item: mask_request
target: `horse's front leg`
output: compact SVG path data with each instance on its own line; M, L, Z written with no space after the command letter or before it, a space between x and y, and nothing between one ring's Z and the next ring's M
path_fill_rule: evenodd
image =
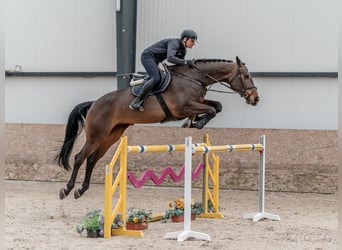
M201 119L201 116L200 115L196 115L191 117L186 118L186 119L182 125L181 127L184 128L195 128L194 124Z
M184 128L203 128L210 120L216 116L216 114L222 111L222 107L221 103L216 101L210 100L205 99L203 103L204 104L213 107L215 110L215 115L211 117L209 113L209 115L206 115L206 113L195 115L186 119L182 126ZM198 124L196 123L200 121L200 123Z
M199 116L194 116L186 118L184 122L181 127L184 128L189 128L193 127L194 121L195 118Z
M221 103L217 101L209 100L205 99L203 103L207 105L211 106L215 108L216 114L222 111L222 105Z

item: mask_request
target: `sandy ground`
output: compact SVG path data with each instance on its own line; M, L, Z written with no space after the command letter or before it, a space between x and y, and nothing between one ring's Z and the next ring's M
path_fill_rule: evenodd
M337 249L337 196L333 194L326 195L319 194L285 193L278 192L266 193L265 212L280 215L280 221L263 220L255 222L241 218L246 213L253 213L258 211L258 194L254 191L242 191L220 190L220 202L221 212L226 216L222 219L209 219L197 218L192 222L191 229L194 231L209 234L211 241L192 239L181 242L171 239L164 239L165 233L183 230L183 223L173 223L169 221L165 223L157 222L150 223L143 237L123 236L114 236L109 239L98 238L94 240L78 234L75 229L84 214L91 209L99 208L103 211L104 186L99 184L93 184L88 192L78 200L74 200L73 196L68 197L64 200L59 200L58 195L59 189L64 187L64 183L48 182L6 181L6 249L237 249L242 250L265 249ZM153 187L144 187L140 189L128 187L127 207L131 207L151 209L155 213L166 211L166 201L183 197L183 189L177 188ZM201 190L195 188L192 192L193 199L201 200Z

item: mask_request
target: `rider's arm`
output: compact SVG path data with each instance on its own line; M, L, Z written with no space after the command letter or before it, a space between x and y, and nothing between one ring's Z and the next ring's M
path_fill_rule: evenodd
M178 39L170 39L169 43L168 41L167 56L167 61L174 64L186 64L185 56L186 50L185 48L180 48L180 43Z

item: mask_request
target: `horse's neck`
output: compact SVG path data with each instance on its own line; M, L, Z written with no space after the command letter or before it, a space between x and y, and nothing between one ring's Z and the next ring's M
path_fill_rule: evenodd
M203 79L203 75L205 79L206 77L206 82L211 83L214 81L222 81L223 79L227 79L229 78L236 73L236 64L232 62L212 62L210 63L203 63L203 65L202 66L200 62L198 65L198 68L200 72L197 72L199 76Z
M187 65L176 65L169 67L170 71L187 77L201 82L207 85L212 84L216 82L221 81L230 77L235 74L236 70L236 64L232 62L220 61L214 62L199 62L195 64L196 68L192 69Z

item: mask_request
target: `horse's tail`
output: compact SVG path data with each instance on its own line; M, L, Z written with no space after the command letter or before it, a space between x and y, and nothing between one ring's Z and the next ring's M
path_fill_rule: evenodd
M81 132L84 126L84 122L88 111L93 102L89 101L90 102L84 102L76 105L69 115L68 120L66 127L64 141L59 153L55 158L59 166L64 167L64 169L68 170L71 168L69 164L69 160L72 149L77 137Z

